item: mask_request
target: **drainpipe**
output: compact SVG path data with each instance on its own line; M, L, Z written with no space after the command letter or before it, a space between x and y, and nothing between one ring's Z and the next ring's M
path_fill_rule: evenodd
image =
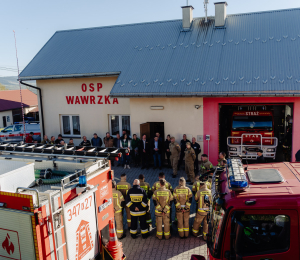
M42 129L43 135L45 134L44 123L43 109L42 98L41 89L35 86L25 83L22 80L19 82L23 85L36 89L39 91L40 104L40 108L42 120Z

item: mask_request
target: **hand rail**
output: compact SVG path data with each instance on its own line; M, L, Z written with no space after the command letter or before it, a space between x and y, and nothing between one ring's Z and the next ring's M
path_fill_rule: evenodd
M36 192L37 200L37 206L35 206L35 208L39 208L39 203L40 205L39 200L39 193L37 189L29 188L21 187L17 187L16 192L17 194L18 192L18 190L22 189L23 190L27 190Z

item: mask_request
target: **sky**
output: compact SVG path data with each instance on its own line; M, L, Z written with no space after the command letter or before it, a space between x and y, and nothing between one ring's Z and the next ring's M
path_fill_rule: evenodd
M159 21L164 20L181 19L182 14L181 7L187 5L187 0L154 0L150 1L140 0L64 0L53 0L49 1L41 0L0 0L0 16L1 20L0 27L0 77L7 76L17 76L17 64L13 29L16 33L18 55L20 70L24 69L26 66L57 30L61 30L106 26L112 25ZM271 1L265 0L227 0L228 5L227 10L227 14L233 14L272 10L295 8L300 7L300 2L297 0L286 0L282 1L276 0ZM188 0L188 4L194 6L193 17L204 17L203 0ZM214 16L214 2L219 2L210 0L208 7L208 16Z

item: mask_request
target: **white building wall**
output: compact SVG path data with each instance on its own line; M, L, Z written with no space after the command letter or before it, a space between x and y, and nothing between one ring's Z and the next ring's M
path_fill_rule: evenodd
M177 142L180 142L183 134L187 134L188 140L195 136L197 141L197 135L203 136L203 98L130 98L131 124L132 134L136 133L140 137L140 124L148 122L164 122L165 139L168 134L175 137ZM151 106L163 106L164 110L151 110ZM203 150L203 141L198 142ZM202 106L196 110L195 105Z
M0 112L0 128L3 128L4 127L3 122L3 116L5 116L6 118L7 126L12 125L13 123L13 119L12 110L10 110L6 111ZM7 122L7 118L8 116L10 121L11 122Z
M61 79L41 80L37 80L37 87L41 88L42 93L42 97L45 128L45 132L49 139L51 135L57 136L61 131L61 115L80 115L80 120L81 136L86 135L89 140L93 137L93 133L96 132L101 139L109 129L109 115L130 115L129 99L116 99L110 98L106 99L110 92L117 78L118 77L99 77L97 78ZM73 96L73 104L68 104L66 97L70 100ZM76 138L73 143L77 144L80 142L81 138ZM85 93L82 89L82 83L87 86ZM100 84L98 89L97 87L98 82L102 84L102 89ZM75 104L77 96L79 103ZM39 104L39 108L41 108L39 97L38 96ZM70 138L64 138L66 142ZM85 100L83 105L82 99L86 99ZM88 100L88 104L85 104L86 100ZM95 91L91 91L93 87ZM41 109L40 111L40 118L41 116ZM100 101L100 96L102 97Z

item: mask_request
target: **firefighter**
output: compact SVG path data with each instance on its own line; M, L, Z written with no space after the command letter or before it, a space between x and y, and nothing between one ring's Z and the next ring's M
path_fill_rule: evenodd
M173 196L174 196L176 211L176 216L178 221L177 226L178 224L178 231L179 235L181 238L188 237L189 233L189 226L190 208L192 200L192 194L191 190L187 187L186 186L186 182L185 180L182 176L179 180L179 186L177 186L174 190Z
M194 196L195 196L195 195L199 189L200 187L200 182L199 177L200 177L198 173L195 177L195 180L192 187L192 192Z
M206 154L202 154L201 157L201 161L200 170L202 175L206 173L211 170L213 170L213 166L211 162L208 160L208 156Z
M123 226L123 220L122 209L123 209L125 205L125 201L123 196L121 192L115 189L117 185L115 181L112 181L113 197L114 215L116 223L116 230L118 239L121 239L126 237L126 234L124 233Z
M225 159L226 155L226 153L222 151L219 153L219 157L217 167L221 167L221 162Z
M187 182L190 182L192 185L195 179L194 168L194 162L196 158L196 155L194 150L191 146L191 143L189 142L186 143L186 148L184 152L185 154L185 171L187 175L188 179Z
M169 149L171 154L170 157L171 165L173 169L173 172L172 177L176 179L177 173L178 168L177 170L179 155L180 157L181 148L178 143L175 142L175 137L171 137L171 141L169 145Z
M152 226L152 222L150 210L150 200L153 193L151 189L151 187L148 182L145 182L145 176L142 174L139 175L140 187L145 190L147 196L148 202L147 204L148 206L146 213L146 223L147 223L149 227L149 232L151 228L150 226Z
M153 202L155 206L156 225L157 229L156 236L161 240L163 236L163 232L162 225L164 225L164 236L167 241L171 236L169 222L170 224L170 217L171 203L173 199L172 192L165 187L166 181L165 179L160 179L159 184L160 182L160 188L159 188L154 192L153 197Z
M147 238L149 234L148 231L148 227L146 221L146 217L147 205L148 201L147 196L145 190L140 187L140 181L136 178L133 183L133 187L128 191L126 198L126 206L130 209L131 221L131 226L130 230L131 236L133 239L137 238L137 230L138 218L140 222L141 232L143 238Z
M127 177L125 173L124 172L121 176L121 180L118 184L117 182L117 190L121 192L124 198L126 198L127 193L130 188L131 188L131 184L129 184L126 180ZM131 222L130 211L129 209L126 205L125 208L127 219L127 224L129 230L131 226ZM123 207L122 212L124 212L124 208Z
M198 208L194 222L192 230L192 232L194 236L198 236L199 230L202 222L203 220L203 238L206 242L207 237L208 227L207 220L207 216L209 209L209 204L211 201L211 192L208 188L206 184L204 184L197 192L195 196L195 199L198 205Z
M159 180L153 184L152 189L152 195L155 191L155 190L159 189L161 187L160 185L160 181L161 179L165 179L165 174L162 172L160 172L158 178ZM166 180L165 187L165 188L169 190L173 193L173 189L172 185L168 182ZM170 220L170 227L172 224L172 207L171 205ZM175 217L175 221L177 220Z
M256 163L265 163L265 160L263 154L263 150L259 149L257 152L257 158Z

